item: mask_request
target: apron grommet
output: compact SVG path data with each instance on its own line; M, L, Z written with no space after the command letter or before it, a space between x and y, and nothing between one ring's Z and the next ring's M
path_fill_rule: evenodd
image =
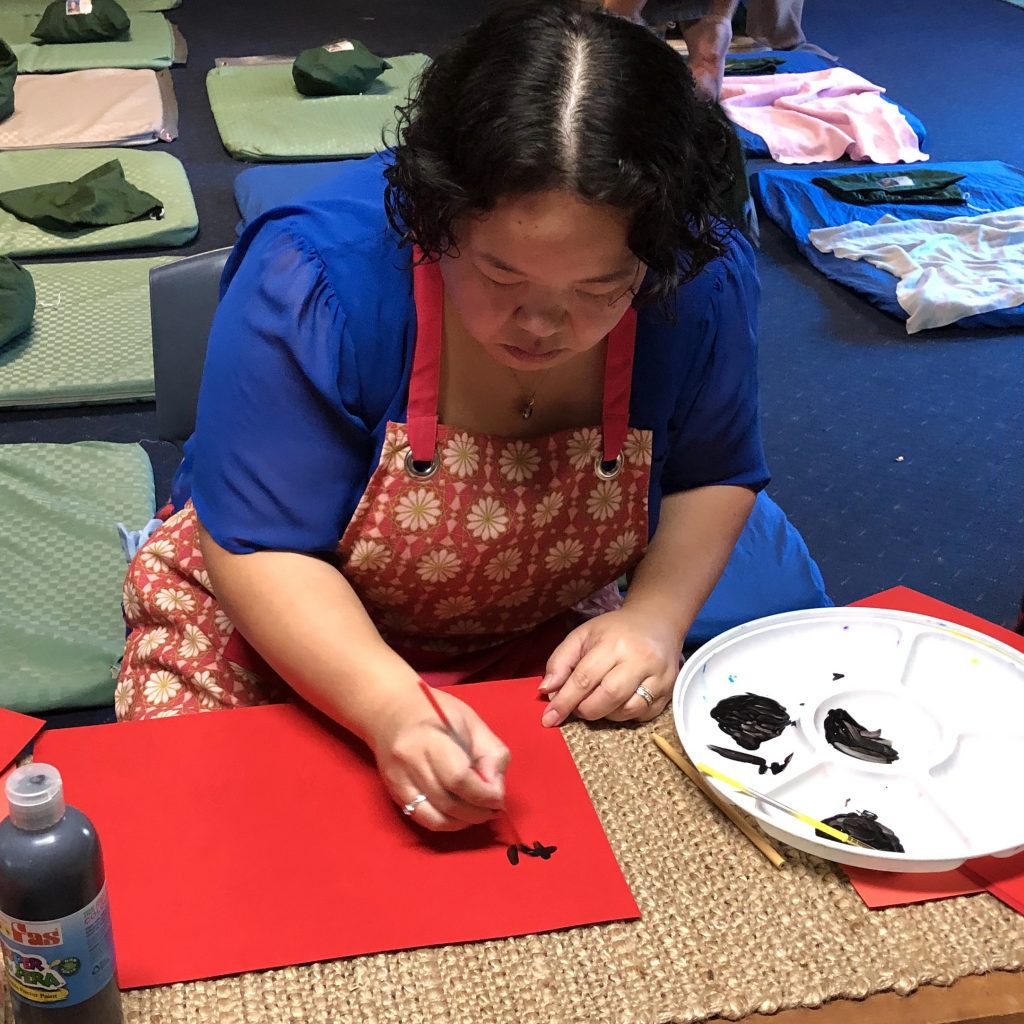
M439 454L435 451L433 459L429 462L415 459L411 450L407 452L404 462L405 468L408 475L414 478L421 479L426 479L433 476L438 470L440 463Z
M621 452L612 460L603 460L599 457L595 459L595 473L601 480L611 480L618 476L622 468L624 460Z

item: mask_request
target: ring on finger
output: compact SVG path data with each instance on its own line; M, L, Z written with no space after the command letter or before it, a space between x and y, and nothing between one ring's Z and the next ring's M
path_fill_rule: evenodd
M405 804L402 808L403 814L407 816L412 816L420 805L427 802L427 796L421 793L414 796L412 800Z
M655 699L654 694L644 686L640 685L635 689L635 694L643 699L649 708L653 706Z

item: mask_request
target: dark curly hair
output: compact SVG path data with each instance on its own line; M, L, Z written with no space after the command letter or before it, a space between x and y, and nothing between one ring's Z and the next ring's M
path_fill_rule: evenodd
M385 201L389 221L406 243L416 243L430 259L454 248L453 225L464 215L490 210L500 198L562 188L588 200L630 211L629 249L648 266L642 298L664 300L723 251L725 233L720 198L733 181L727 162L728 131L714 107L698 99L685 60L645 28L570 0L513 0L502 5L425 69L414 99L399 112L397 144L387 178Z

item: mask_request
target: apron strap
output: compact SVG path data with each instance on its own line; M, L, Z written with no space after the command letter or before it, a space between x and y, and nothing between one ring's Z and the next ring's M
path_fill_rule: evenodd
M422 262L422 252L416 247L413 253L413 285L417 324L415 346L408 395L407 433L413 460L429 464L435 459L438 422L438 405L442 343L443 283L439 262ZM627 433L632 381L637 311L630 306L609 335L606 356L602 410L603 460L612 463L621 454Z
M603 402L603 458L605 462L614 462L621 454L627 433L632 381L637 312L631 305L609 335L606 356Z
M442 340L443 284L439 262L424 262L421 250L415 246L413 253L413 285L416 316L416 339L409 388L407 420L407 434L413 459L417 462L431 463L435 457L438 417L437 411L438 405Z

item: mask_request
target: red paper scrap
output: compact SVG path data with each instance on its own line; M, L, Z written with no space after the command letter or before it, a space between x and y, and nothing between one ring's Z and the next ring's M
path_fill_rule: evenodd
M985 892L985 886L968 877L963 869L933 873L887 872L856 868L844 864L842 868L869 909L878 909Z
M383 788L368 750L343 730L296 704L47 732L37 746L37 759L55 764L64 776L67 799L93 819L102 840L122 988L165 984L375 952L506 937L640 916L562 735L539 725L538 678L457 686L451 690L478 712L514 753L507 778L507 813L488 825L459 833L429 833L404 817ZM506 850L514 840L513 824L524 843L558 847L549 857L523 855L514 866Z
M1023 873L1016 881L1016 905L989 886L989 891L1024 913L1024 860L1019 856L1010 859L986 858L968 862L956 870L936 873L882 872L843 866L844 870L858 893L869 908L875 909L971 894L986 891L986 879L975 867L993 862L1006 866L1014 861ZM972 614L901 585L855 602L851 606L889 609L927 615L978 631L1024 652L1024 637Z
M988 891L1008 906L1020 913L1024 914L1024 852L1008 857L989 857L976 859L965 864L962 869L966 875L985 885Z
M938 618L983 633L1024 653L1024 636L960 609L906 587L899 586L851 603L851 607L868 607L889 609L920 614Z
M6 709L0 709L0 771L9 766L45 725L45 721Z

